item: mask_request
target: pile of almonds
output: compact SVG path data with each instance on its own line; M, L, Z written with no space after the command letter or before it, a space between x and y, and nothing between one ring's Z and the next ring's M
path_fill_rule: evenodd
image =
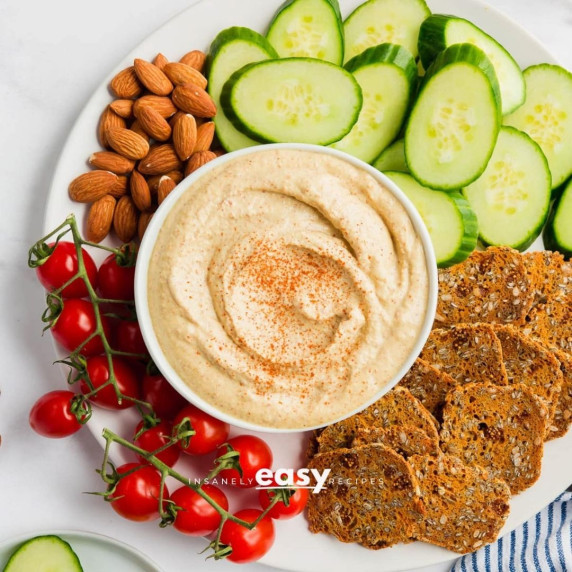
M121 71L112 79L109 87L115 98L101 114L98 131L99 142L107 150L94 152L87 161L93 170L76 177L69 185L69 194L72 200L90 204L85 234L88 241L101 242L112 229L122 242L127 242L137 236L141 239L154 212L165 198L182 179L224 151L212 149L215 129L212 119L216 113L216 106L206 90L207 80L203 73L206 55L197 49L186 54L177 62L169 62L163 54L157 54L152 63L141 59L134 59L134 65Z

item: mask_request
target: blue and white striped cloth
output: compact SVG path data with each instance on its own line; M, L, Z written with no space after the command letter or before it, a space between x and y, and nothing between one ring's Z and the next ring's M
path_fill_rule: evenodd
M572 572L572 492L567 491L558 497L555 501L534 517L515 530L501 538L496 542L458 560L450 572Z

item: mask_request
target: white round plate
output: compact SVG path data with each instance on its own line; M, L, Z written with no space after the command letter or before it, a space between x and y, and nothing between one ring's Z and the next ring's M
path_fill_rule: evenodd
M56 535L68 542L80 560L84 572L116 571L127 572L162 572L162 569L149 558L130 546L108 537L87 532L66 530L68 531L43 531L35 532L9 539L0 543L0 569L3 569L12 553L22 544L33 537L47 535Z
M152 59L159 51L175 58L193 49L207 50L218 31L231 26L245 26L263 32L281 0L203 0L196 3L155 32L123 59L103 82L86 105L72 130L61 154L50 190L45 221L46 232L55 227L72 211L81 222L86 215L87 208L68 199L67 186L72 179L86 170L86 158L99 147L96 136L96 128L100 114L111 99L107 86L111 77L121 69L132 64L134 57ZM323 534L313 535L308 531L305 520L300 518L278 523L276 544L261 562L279 568L298 571L327 570L331 572L345 572L358 564L361 571L396 572L449 561L459 556L439 547L419 542L376 551L367 550L357 545L339 543L332 537ZM503 44L523 68L541 62L555 62L554 58L536 40L505 16L478 0L427 0L432 12L454 14L471 20ZM546 445L541 477L535 485L511 500L511 512L502 533L507 533L539 511L569 485L572 478L572 431L565 436ZM259 435L270 444L275 454L275 467L296 468L304 464L305 437L295 434L265 434ZM103 426L129 436L138 420L132 411L118 414L98 410L87 426L99 440ZM362 0L339 0L343 15L347 16ZM167 546L171 541L158 528L157 541ZM175 549L183 549L183 543L173 543ZM100 459L94 459L94 466L98 465ZM122 460L127 457L119 455L115 458ZM535 248L543 248L539 241Z

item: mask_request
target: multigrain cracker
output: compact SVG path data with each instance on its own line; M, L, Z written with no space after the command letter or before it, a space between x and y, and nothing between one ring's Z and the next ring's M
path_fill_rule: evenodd
M564 258L562 254L558 252L546 251L533 251L522 254L522 257L533 294L533 305L545 302L547 298L556 288L562 274L562 269L564 262Z
M402 456L407 458L413 455L438 455L440 451L438 439L429 437L425 432L412 425L404 425L402 426L393 426L386 428L372 427L374 428L358 428L357 432L352 445L353 447L375 443L380 443L392 449Z
M489 383L471 383L457 388L449 394L443 412L443 421L440 434L442 452L457 456L468 466L480 466L488 470L492 476L504 480L509 486L513 495L532 485L539 478L543 451L543 443L547 425L547 408L528 386L520 384L503 387Z
M547 437L549 439L554 439L563 436L568 430L572 422L572 356L560 351L555 351L554 354L560 363L560 368L563 375L562 389L559 395L554 414Z

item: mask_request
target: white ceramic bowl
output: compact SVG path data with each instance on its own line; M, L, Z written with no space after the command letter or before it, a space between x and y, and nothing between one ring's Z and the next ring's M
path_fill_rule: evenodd
M138 318L144 340L156 365L173 387L190 402L215 417L242 428L255 431L276 432L295 432L306 431L318 427L305 427L297 429L287 429L263 426L237 418L214 406L195 393L191 387L182 380L164 355L158 340L160 333L155 331L149 314L147 293L147 280L150 259L160 230L167 216L176 205L180 197L192 186L195 181L210 171L236 158L270 149L293 149L333 156L339 158L371 175L395 195L406 210L423 245L428 273L428 301L422 328L412 350L403 363L397 374L370 399L357 409L348 411L344 418L351 416L380 398L398 383L410 368L422 349L431 330L436 308L438 283L436 261L429 234L420 216L414 206L396 184L383 174L366 163L347 154L331 148L304 144L272 144L253 147L230 153L208 163L183 180L170 194L153 217L147 229L139 251L135 277L135 299Z

